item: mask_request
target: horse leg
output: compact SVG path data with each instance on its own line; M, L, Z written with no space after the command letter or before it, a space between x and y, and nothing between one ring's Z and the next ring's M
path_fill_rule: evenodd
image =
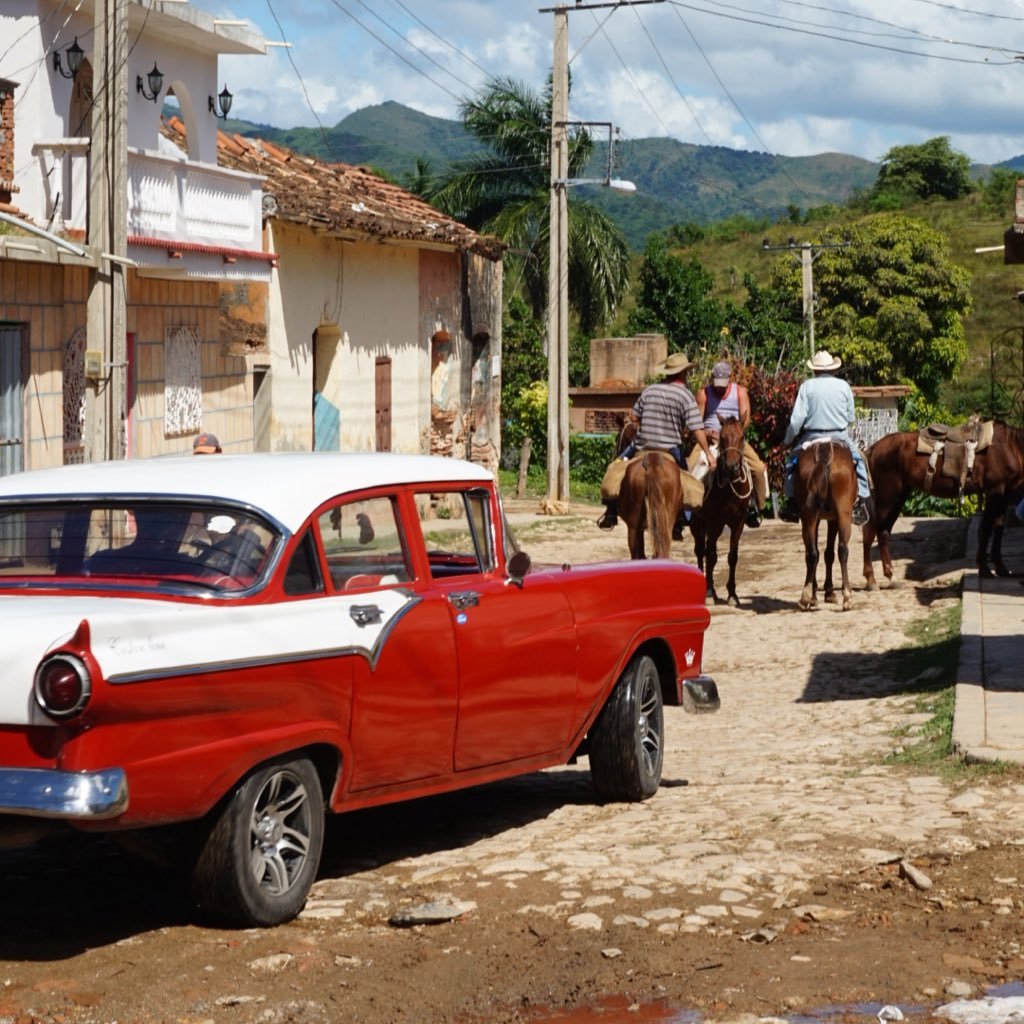
M740 537L743 531L744 523L742 516L730 529L730 544L728 558L729 572L727 590L727 604L738 608L740 604L736 591L735 580L738 559L738 548Z
M838 529L836 520L828 520L826 526L826 546L824 560L825 567L824 590L824 602L832 604L837 603L833 580L833 566L835 558L836 537Z
M991 502L986 498L985 507L983 511L979 531L978 546L976 556L976 563L980 578L992 578L994 575L988 561L988 547L990 539L994 537L994 524L995 516ZM1000 547L1001 545L1001 533L1000 535Z
M694 547L695 555L699 569L703 572L705 568L706 538L706 532L703 520L699 515L695 514L691 516L690 528L694 538Z
M842 522L838 526L838 552L842 581L842 611L850 610L852 603L852 590L849 580L848 567L849 541L852 529L852 523L848 514L844 514Z
M990 507L992 511L991 550L991 561L995 568L996 575L1000 577L1008 577L1013 575L1012 571L1007 568L1003 562L1001 549L1005 520L1005 513L1009 503L1007 494L988 494L986 498L986 516ZM984 550L981 546L979 537L979 548L983 556Z
M709 524L706 531L705 573L706 587L705 604L717 604L717 596L714 586L714 570L717 563L717 543L722 531L722 526L717 524Z
M805 583L799 603L799 607L803 610L811 610L817 606L816 570L819 558L818 541L818 522L816 518L802 518L802 532L805 549L805 558L806 566Z
M863 554L863 573L867 590L872 591L878 589L878 584L875 577L871 557L872 546L876 537L876 530L874 521L870 520L862 528Z

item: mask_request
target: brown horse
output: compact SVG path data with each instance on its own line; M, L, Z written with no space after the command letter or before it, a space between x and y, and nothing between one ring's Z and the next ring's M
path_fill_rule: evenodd
M730 531L728 562L727 605L739 606L735 583L735 576L738 559L738 547L745 523L753 482L749 468L743 460L744 428L734 416L722 419L718 445L718 454L715 471L705 480L705 496L701 506L693 511L690 527L693 534L698 565L705 573L706 585L706 603L713 604L718 602L713 579L717 558L717 543L726 525Z
M849 610L852 604L852 594L848 574L849 543L852 527L852 511L857 491L856 473L850 449L842 442L826 440L814 444L800 452L794 474L794 495L800 514L806 561L805 583L798 605L803 611L817 607L817 590L816 573L819 556L818 537L820 520L825 519L827 523L827 537L825 559L824 600L829 603L836 603L832 574L838 536L838 550L842 579L843 610Z
M864 574L869 590L877 587L871 559L871 546L877 535L884 576L890 584L893 576L889 546L890 532L912 490L924 490L930 456L917 452L918 432L899 432L884 436L869 448L866 454L874 494L874 516L863 528ZM1024 431L996 421L991 444L975 454L973 467L964 484L964 493L984 495L984 508L980 526L976 562L980 577L993 576L988 560L989 542L991 538L991 558L998 576L1012 575L1002 561L1001 547L1005 513L1011 493L1024 486ZM938 497L956 498L960 491L959 479L943 475L941 471L944 456L940 455L928 492Z
M650 529L656 558L670 558L672 531L683 497L680 469L673 456L667 452L647 451L627 465L619 491L618 510L627 527L628 543L631 559L645 559L645 530Z

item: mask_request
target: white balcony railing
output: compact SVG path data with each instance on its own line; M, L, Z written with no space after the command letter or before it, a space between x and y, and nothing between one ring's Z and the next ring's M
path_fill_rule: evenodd
M131 148L128 153L127 182L128 235L169 241L259 251L262 243L262 178L256 175ZM67 138L34 142L33 149L43 175L45 211L39 211L55 231L87 232L88 220L89 138Z

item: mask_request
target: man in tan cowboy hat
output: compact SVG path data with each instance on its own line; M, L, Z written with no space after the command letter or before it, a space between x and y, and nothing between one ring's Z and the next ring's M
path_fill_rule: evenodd
M673 353L656 369L665 379L646 387L633 406L630 418L639 425L634 442L622 455L626 458L638 449L658 450L670 452L682 469L686 469L686 459L682 448L687 432L691 433L707 458L711 469L715 467L715 458L710 448L697 402L686 382L687 375L694 365L684 353ZM618 521L617 499L604 499L606 510L596 524L603 529L612 529Z
M868 521L870 493L865 462L861 454L848 433L848 427L856 418L854 398L850 384L834 375L841 365L841 359L824 350L818 350L806 364L814 375L800 385L783 444L792 447L798 447L806 442L829 436L842 441L851 449L858 480L858 495L853 511L853 524L863 525ZM784 489L787 500L781 512L781 518L796 522L799 517L792 505L793 491L792 475L796 460L795 456L787 459Z
M733 368L728 360L722 359L713 366L710 382L695 395L710 445L717 451L717 444L721 426L721 419L732 417L738 420L745 431L751 420L751 406L747 388L733 379ZM744 439L742 457L750 472L752 481L750 504L746 520L747 526L758 527L761 523L761 510L766 502L768 487L766 466L748 441ZM701 453L696 447L689 455L690 471L700 478L704 471L698 473L697 468Z

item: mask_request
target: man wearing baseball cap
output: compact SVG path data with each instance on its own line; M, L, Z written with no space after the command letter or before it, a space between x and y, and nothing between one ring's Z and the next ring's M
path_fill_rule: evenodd
M639 425L635 440L619 459L627 458L639 449L667 451L672 454L681 469L686 469L686 459L682 449L686 433L692 434L713 469L715 465L715 457L710 447L695 397L687 386L687 375L694 365L684 353L674 353L655 369L664 379L645 388L633 406L630 418ZM611 530L618 522L617 498L606 497L602 483L602 499L607 509L596 524L602 529ZM681 537L681 525L677 524L675 540ZM614 462L608 473L616 467Z
M730 417L737 419L745 431L751 420L751 407L747 388L733 380L733 368L727 360L721 360L713 366L710 383L698 391L695 397L703 419L704 429L713 448L717 452L717 443L721 427L721 420ZM759 527L761 522L761 511L767 499L767 472L764 464L749 442L744 439L743 459L751 474L752 491L746 523L751 527ZM697 466L701 453L695 448L689 458L691 472L698 476Z
M193 454L196 455L222 453L221 444L213 433L203 432L196 436L193 442Z
M854 397L849 384L834 374L842 364L841 359L824 350L818 350L806 364L814 375L800 384L783 443L795 449L806 442L828 437L841 441L850 448L857 476L858 494L852 513L852 523L863 526L870 517L870 491L865 460L847 430L856 418ZM796 454L787 458L784 488L786 501L779 515L785 520L795 522L800 518L793 504L793 475L796 459Z

